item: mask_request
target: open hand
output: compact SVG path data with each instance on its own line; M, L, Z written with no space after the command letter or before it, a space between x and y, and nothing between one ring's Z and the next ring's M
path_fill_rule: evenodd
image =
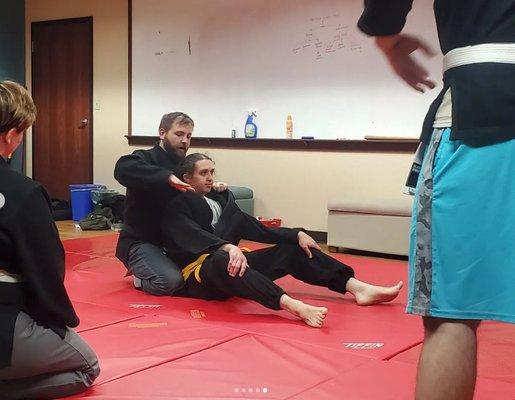
M403 34L397 35L376 37L376 44L385 55L396 74L415 90L424 93L427 88L432 89L436 86L435 82L429 78L429 73L411 54L420 49L427 57L433 57L435 54L434 50L426 43L417 37Z
M239 277L243 276L248 266L247 260L241 249L234 245L230 244L225 244L227 245L222 246L222 250L228 252L229 256L229 262L227 268L228 272L231 277L235 277L238 273Z
M182 192L190 191L195 193L195 189L188 184L182 181L174 175L170 175L170 176L168 181L170 186Z
M213 183L212 189L216 191L217 192L222 192L228 189L228 185L226 183L222 182L217 182Z
M309 258L312 258L312 254L310 250L310 248L314 248L320 250L322 250L321 249L317 242L311 237L304 232L300 231L298 234L298 243L300 247L304 250Z

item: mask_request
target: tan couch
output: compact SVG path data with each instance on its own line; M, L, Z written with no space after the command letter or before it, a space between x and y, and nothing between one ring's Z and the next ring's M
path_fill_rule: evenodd
M346 249L351 249L407 256L409 249L409 234L411 217L412 197L405 195L399 195L399 198L391 199L341 199L328 202L328 238L327 243L331 251L338 251Z

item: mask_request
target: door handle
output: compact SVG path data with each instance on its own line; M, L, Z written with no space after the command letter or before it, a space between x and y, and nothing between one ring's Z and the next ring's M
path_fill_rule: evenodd
M85 129L87 126L89 122L90 121L86 118L85 118L81 120L79 125L78 128L79 129Z

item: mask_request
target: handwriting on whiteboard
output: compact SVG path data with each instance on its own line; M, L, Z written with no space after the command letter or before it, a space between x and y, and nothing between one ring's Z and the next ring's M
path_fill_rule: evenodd
M351 33L348 25L341 22L342 19L339 13L334 14L310 18L310 25L308 29L304 34L304 38L292 50L294 54L310 53L313 54L316 60L320 60L333 54L338 52L347 51L358 53L362 53L362 45L355 39Z
M154 56L161 56L165 55L174 54L175 52L175 50L167 49L160 49L162 50L157 50L153 52ZM155 35L158 39L162 35L162 31L161 30L156 30Z

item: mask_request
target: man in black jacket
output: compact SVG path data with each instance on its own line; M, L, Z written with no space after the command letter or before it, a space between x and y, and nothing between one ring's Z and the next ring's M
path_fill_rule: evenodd
M473 398L476 377L477 329L481 320L497 320L515 323L515 292L512 285L515 280L515 187L513 183L515 168L515 0L434 0L434 8L441 49L443 54L444 86L428 111L422 130L420 153L408 180L408 186L416 186L410 249L410 284L407 312L423 316L425 337L417 375L416 399L468 400ZM418 50L433 54L420 38L401 33L414 0L365 0L365 10L357 25L365 33L375 37L376 43L398 76L415 89L422 92L435 87L426 70L411 54Z
M32 124L36 115L36 109L27 91L16 83L5 81L0 83L0 399L52 399L68 396L86 390L100 373L97 358L93 351L70 327L77 327L79 321L64 287L64 251L51 213L49 197L44 188L36 182L8 168L5 158L15 150L21 142L25 132Z
M114 170L114 175L117 181L127 188L123 228L118 241L116 255L124 264L130 273L134 275L134 286L152 295L171 295L184 284L180 270L163 252L160 231L160 223L165 205L182 191L193 190L190 186L179 179L174 173L178 165L184 158L189 148L194 126L193 120L186 114L179 112L174 112L162 116L159 128L159 143L149 150L138 150L119 159Z
M299 317L312 327L322 327L327 309L306 304L289 296L273 281L289 274L307 283L325 287L342 294L348 292L354 295L357 303L361 305L370 305L393 300L398 295L402 282L393 287L378 287L357 280L352 269L322 252L316 242L301 229L279 228L269 228L239 209L229 191L218 193L212 190L214 170L214 163L207 155L195 153L185 158L178 170L178 175L195 189L195 193L185 193L178 196L167 207L162 220L163 239L168 256L181 267L187 285L177 294L191 297L207 299L222 299L234 296L251 299L271 309L283 309ZM273 244L277 246L243 254L237 245L241 239Z

